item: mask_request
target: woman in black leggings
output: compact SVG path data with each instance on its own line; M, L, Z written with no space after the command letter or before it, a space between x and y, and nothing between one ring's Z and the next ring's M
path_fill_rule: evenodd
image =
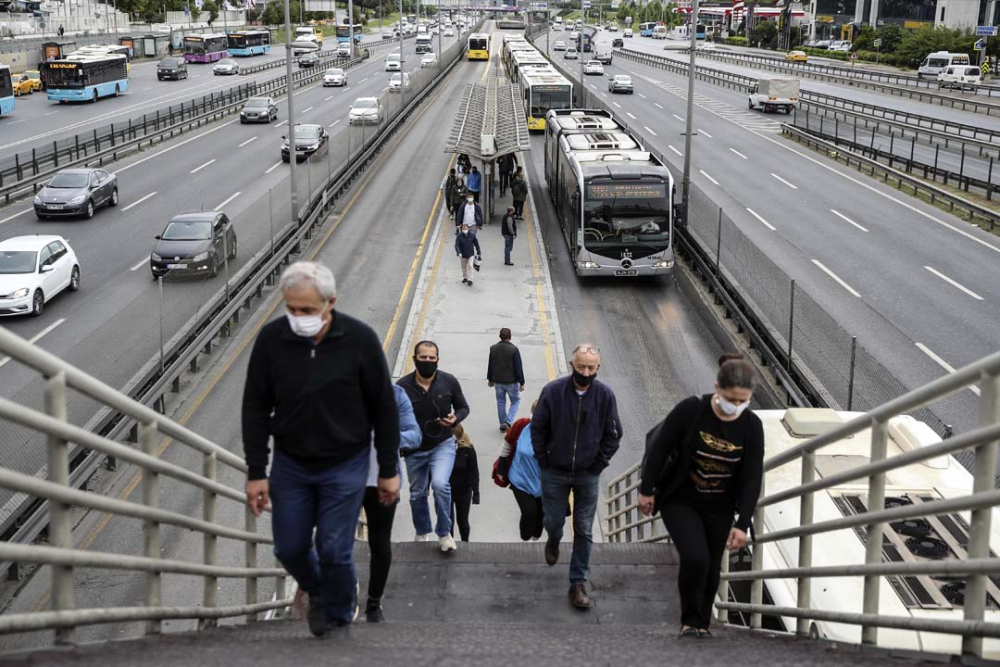
M719 585L721 560L725 551L744 547L762 484L764 444L762 422L748 408L754 388L755 370L737 353L722 356L713 394L689 397L677 405L647 437L647 453L642 467L639 506L643 514L650 515L658 510L679 554L681 562L678 581L681 604L681 637L708 637L714 599Z

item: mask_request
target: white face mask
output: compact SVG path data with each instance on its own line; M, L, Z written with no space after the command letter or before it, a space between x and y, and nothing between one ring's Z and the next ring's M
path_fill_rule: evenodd
M733 416L738 417L746 410L749 405L749 400L739 405L737 405L728 401L721 396L717 394L717 403L722 412L728 416Z
M323 314L296 316L286 311L286 317L293 333L302 337L315 337L322 329L324 325Z

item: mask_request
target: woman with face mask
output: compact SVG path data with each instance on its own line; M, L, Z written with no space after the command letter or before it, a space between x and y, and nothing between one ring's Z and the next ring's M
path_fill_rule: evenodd
M713 604L720 580L721 560L726 549L737 550L746 545L748 532L761 488L763 469L764 442L762 422L748 408L755 384L754 368L740 354L729 353L721 357L714 393L700 397L692 396L682 401L648 434L640 488L639 507L648 516L658 510L680 556L678 584L681 601L681 637L710 638L709 628Z

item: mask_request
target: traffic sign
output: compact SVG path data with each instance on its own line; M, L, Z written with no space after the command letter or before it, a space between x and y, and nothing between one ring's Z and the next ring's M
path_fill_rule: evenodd
M983 62L980 69L983 76L987 75L990 71L990 68L988 62Z
M591 7L591 0L583 0L582 3L582 8L587 9Z
M874 41L874 45L877 49L881 46L882 42L882 38L876 38Z
M857 53L853 53L853 51L850 55L850 59L852 60L856 60L858 58Z
M978 26L976 30L976 35L979 36L987 36L985 37L997 36L998 32L997 26Z
M986 40L985 39L981 39L974 43L974 50L976 51L980 51L984 49L986 44Z

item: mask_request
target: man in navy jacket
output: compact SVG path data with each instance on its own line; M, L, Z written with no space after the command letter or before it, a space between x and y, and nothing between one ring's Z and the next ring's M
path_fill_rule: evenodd
M574 538L569 577L570 581L569 598L574 607L588 609L590 602L586 592L586 584L592 547L592 530L598 502L600 473L606 468L619 447L622 431L615 395L610 387L596 380L600 364L600 350L595 346L583 343L575 348L570 362L572 374L556 379L544 387L538 399L530 426L535 455L542 472L542 497L545 529L549 535L544 554L548 565L555 565L559 557L559 543L562 537L570 491L574 496L573 517Z

